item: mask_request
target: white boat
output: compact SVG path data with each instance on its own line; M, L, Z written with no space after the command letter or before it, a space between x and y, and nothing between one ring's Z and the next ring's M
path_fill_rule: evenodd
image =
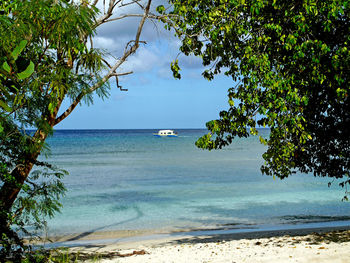
M178 135L177 133L172 130L159 130L158 133L153 133L154 136L159 137L177 137Z

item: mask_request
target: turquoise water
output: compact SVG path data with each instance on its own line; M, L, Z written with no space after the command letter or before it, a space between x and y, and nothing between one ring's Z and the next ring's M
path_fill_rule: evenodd
M323 222L322 224L332 226L350 219L349 203L340 201L345 192L335 184L329 189L327 185L328 179L298 174L282 181L271 177L261 175L260 166L263 162L261 155L264 149L256 137L235 140L232 145L222 150L208 152L198 149L193 145L197 138L206 133L206 130L177 130L179 138L158 138L151 135L157 130L58 130L49 141L52 154L50 161L69 171L70 175L63 179L68 190L64 199L62 212L49 222L49 234L58 234L118 230L138 230L143 229L178 230L192 228L197 229L262 228ZM268 130L260 130L264 136L268 136Z

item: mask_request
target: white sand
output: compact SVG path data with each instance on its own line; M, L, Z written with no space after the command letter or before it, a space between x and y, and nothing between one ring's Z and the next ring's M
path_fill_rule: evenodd
M179 263L184 262L237 262L312 262L328 262L332 263L341 262L350 262L350 242L338 244L337 243L327 244L311 245L307 242L302 242L298 244L286 244L286 239L261 239L259 240L245 240L214 243L206 243L175 245L171 245L155 248L141 248L150 254L141 255L137 255L121 258L117 258L110 260L103 260L102 263L113 262L118 262L122 263L131 262L155 262L175 262ZM263 245L256 245L256 242L261 242ZM133 251L124 251L120 253L128 253Z
M295 230L290 236L280 232L271 232L246 234L246 239L239 235L227 235L212 237L185 237L179 240L173 239L136 242L128 245L131 249L124 249L119 245L109 245L93 250L95 252L102 252L119 253L122 257L115 257L111 259L104 259L99 262L105 263L150 262L154 263L171 262L178 263L199 262L203 263L216 262L227 262L231 263L250 262L315 262L346 263L350 262L350 230L344 231L329 232L321 234L310 234L306 235L309 231L303 230L299 231ZM139 253L147 252L143 255L135 255L129 256L135 251ZM259 238L253 238L255 234Z

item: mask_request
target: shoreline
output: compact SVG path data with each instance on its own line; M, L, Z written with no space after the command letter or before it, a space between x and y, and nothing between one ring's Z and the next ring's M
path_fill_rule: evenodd
M350 221L334 221L331 225L327 222L322 222L302 224L263 225L240 225L228 227L208 227L204 228L170 229L156 229L122 230L99 231L95 231L54 236L48 236L49 242L45 242L45 247L49 248L62 247L79 247L99 245L103 245L118 244L123 247L127 247L130 244L141 242L151 242L155 243L162 240L181 240L189 237L198 238L211 236L222 237L228 237L237 239L248 238L264 238L272 236L289 235L306 235L315 232L322 233L339 230L350 230Z
M82 243L79 245L70 247L70 252L84 254L101 255L101 263L127 262L199 262L203 263L213 262L217 263L222 262L323 262L348 262L348 254L350 250L350 226L342 226L338 227L308 228L281 230L268 230L225 234L199 235L191 235L187 233L194 233L186 231L187 235L168 234L167 236L161 234L150 236L145 235L142 239L123 241L123 238L118 239L114 239L114 242L105 242L96 240L92 243L83 245Z

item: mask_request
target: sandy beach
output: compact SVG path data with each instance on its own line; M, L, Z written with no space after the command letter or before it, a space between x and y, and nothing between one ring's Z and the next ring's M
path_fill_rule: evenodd
M102 243L97 242L93 245L87 245L83 247L77 247L70 249L82 253L98 253L101 258L99 262L105 263L152 262L158 263L183 262L199 262L203 263L216 262L237 262L324 262L341 263L350 262L350 232L349 227L341 228L305 229L301 229L270 231L265 231L205 236L189 236L174 237L168 236L164 238L147 239L128 242ZM110 233L105 237L110 237Z

